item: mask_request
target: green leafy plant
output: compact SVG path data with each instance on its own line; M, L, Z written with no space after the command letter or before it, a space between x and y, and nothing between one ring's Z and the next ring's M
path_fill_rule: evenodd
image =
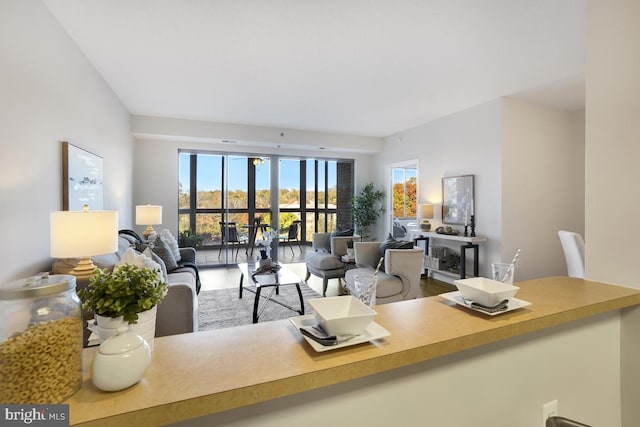
M184 230L179 233L178 237L178 241L179 247L190 247L197 248L203 244L203 239L202 237L192 233L190 230Z
M91 278L87 287L78 291L78 295L82 303L83 308L90 310L99 315L113 318L121 316L130 324L137 323L139 313L150 309L162 301L168 290L168 286L157 272L147 267L140 268L130 264L125 264L112 272L98 269Z
M353 249L354 247L354 241L351 239L350 239L346 241L347 248L349 249Z
M382 205L385 195L384 191L375 189L373 183L368 183L362 188L361 193L353 197L352 208L354 220L358 232L365 240L369 240L371 227L376 221L384 210Z

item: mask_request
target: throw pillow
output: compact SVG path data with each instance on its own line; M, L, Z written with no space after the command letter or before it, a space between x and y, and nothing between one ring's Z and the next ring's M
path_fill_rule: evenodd
M172 252L164 241L160 238L156 238L153 243L151 247L152 251L160 257L165 264L167 271L170 272L178 268L177 262Z
M177 262L181 262L181 256L178 243L175 237L174 237L169 229L163 229L160 234L160 238L166 243L172 252Z
M397 240L390 234L389 234L384 242L382 242L379 248L379 257L384 257L387 249L413 249L413 242L409 241ZM381 265L380 270L384 272L385 270L384 265L384 261Z
M168 280L168 274L166 266L161 258L156 254L152 252L151 248L147 247L142 253L149 258L150 258L160 266L162 274L164 278L164 281L167 282Z

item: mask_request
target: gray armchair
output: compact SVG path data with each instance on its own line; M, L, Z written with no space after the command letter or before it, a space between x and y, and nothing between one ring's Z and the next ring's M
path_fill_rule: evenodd
M386 249L384 260L384 272L380 271L377 276L376 303L380 304L416 298L420 292L420 280L423 267L424 252L422 248L415 247L411 249ZM346 287L352 295L358 296L355 287L355 275L369 275L373 274L378 263L380 246L383 242L356 242L354 245L357 268L348 270L345 275Z
M347 241L356 239L360 236L336 236L331 239L331 233L314 233L312 236L312 247L313 251L306 254L305 258L307 273L304 281L308 280L311 274L320 278L323 280L323 295L325 297L329 279L337 279L341 280L345 274L345 263L342 262L341 257L347 254Z

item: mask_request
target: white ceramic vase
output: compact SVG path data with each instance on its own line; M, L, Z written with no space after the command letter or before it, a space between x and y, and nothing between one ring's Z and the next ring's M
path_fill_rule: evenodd
M95 315L98 330L98 334L101 343L105 341L108 338L117 334L119 328L126 327L128 326L130 331L132 331L141 336L148 344L151 350L153 350L153 343L155 335L156 316L157 306L155 306L149 310L139 313L138 314L138 323L129 325L122 316L115 318L107 317L99 315Z

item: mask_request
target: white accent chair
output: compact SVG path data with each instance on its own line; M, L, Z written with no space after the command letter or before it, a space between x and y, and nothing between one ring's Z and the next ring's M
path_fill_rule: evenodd
M582 236L578 233L560 230L558 234L565 256L568 274L569 277L584 278L585 274L585 245Z
M410 249L386 249L384 259L384 272L380 271L377 276L376 299L376 304L382 304L416 298L420 293L420 280L423 269L424 249L416 247ZM380 258L379 250L382 242L354 242L356 268L347 270L345 276L345 283L348 290L353 296L358 296L355 287L355 275L369 275L373 274Z

